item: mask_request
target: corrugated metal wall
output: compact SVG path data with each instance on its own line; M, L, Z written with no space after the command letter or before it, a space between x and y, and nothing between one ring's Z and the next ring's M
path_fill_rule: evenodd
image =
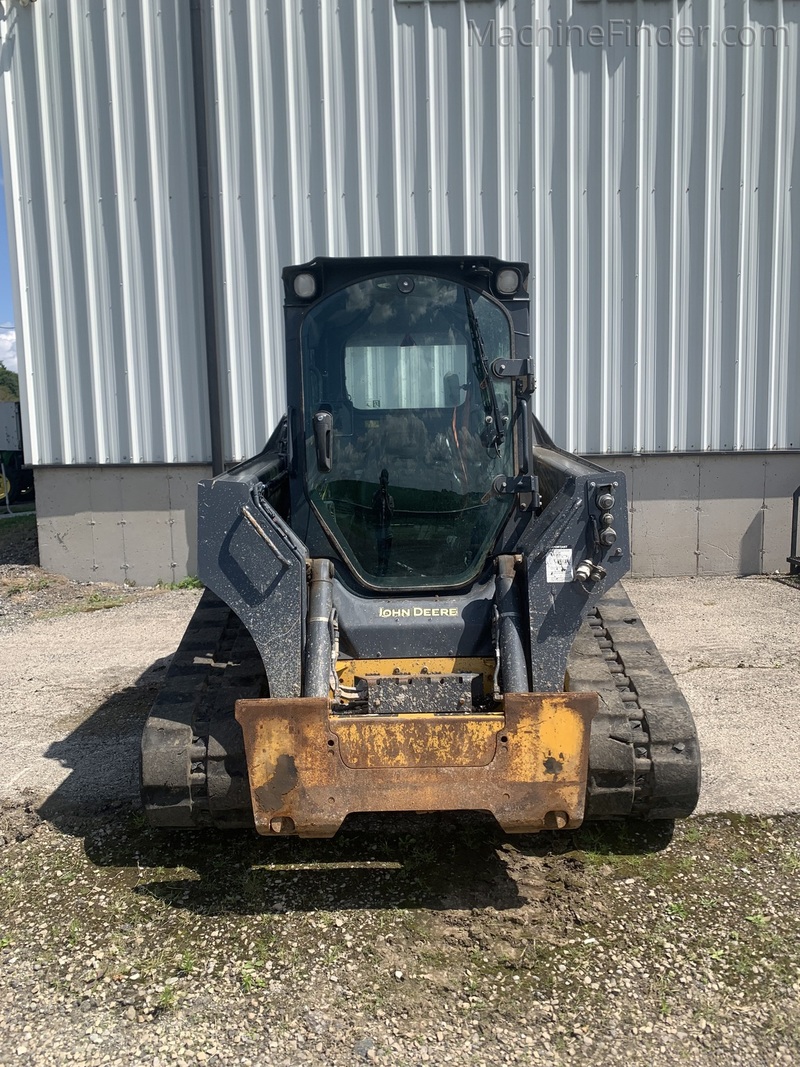
M204 2L206 67L227 454L236 460L260 447L283 407L280 266L322 255L484 252L531 261L539 415L561 443L585 453L800 448L800 272L800 0L417 0ZM12 7L4 25L3 108L9 126L6 179L26 307L21 315L35 462L208 458L197 245L188 4L41 0L27 9ZM100 224L91 199L104 191L115 203ZM172 200L155 195L168 184Z
M32 5L3 4L0 98L5 190L11 240L12 273L17 275L16 318L29 460L35 464L85 464L204 461L209 452L207 385L199 256L197 175L188 4L93 0L40 2Z

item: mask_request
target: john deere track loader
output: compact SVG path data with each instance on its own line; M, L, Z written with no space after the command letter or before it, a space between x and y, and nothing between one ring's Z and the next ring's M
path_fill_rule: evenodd
M532 413L534 363L529 348L528 268L488 257L320 259L284 271L288 411L261 454L199 487L199 573L206 589L145 728L142 749L142 800L153 825L253 826L262 834L331 837L351 812L488 810L509 833L576 827L586 818L671 818L692 813L699 789L699 750L689 709L618 581L630 567L625 478L558 448Z

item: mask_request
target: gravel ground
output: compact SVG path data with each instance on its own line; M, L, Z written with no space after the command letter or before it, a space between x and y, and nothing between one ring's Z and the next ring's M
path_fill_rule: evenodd
M450 817L364 818L353 821L333 842L278 841L270 846L246 833L192 835L144 830L137 817L112 816L91 825L42 825L0 853L0 1064L270 1064L581 1063L604 1065L791 1065L800 1061L800 923L796 887L800 858L800 820L705 817L682 824L670 841L669 829L589 828L573 834L506 839L482 820Z
M200 595L198 591L165 591L126 589L101 584L83 585L30 568L0 565L0 667L3 679L3 715L6 743L0 750L0 804L31 803L46 817L69 810L103 810L110 801L122 799L132 806L138 793L138 749L142 727L171 657Z
M797 902L800 830L799 808L800 731L784 729L800 713L797 590L760 580L647 580L628 583L632 598L680 681L697 718L707 763L703 810L716 812L672 827L593 826L573 834L507 838L481 817L358 817L331 842L263 841L255 835L150 831L136 811L136 751L141 724L198 593L81 586L16 563L0 568L0 659L6 744L0 757L0 1064L142 1064L465 1063L767 1065L800 1063L800 906Z
M800 812L800 728L800 589L765 577L742 578L626 580L625 586L650 633L686 696L697 724L703 757L703 790L698 811L704 812L732 810L753 813Z

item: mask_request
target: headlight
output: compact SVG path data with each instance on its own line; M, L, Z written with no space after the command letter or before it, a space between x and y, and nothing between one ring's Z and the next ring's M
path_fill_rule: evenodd
M293 284L294 290L297 296L302 299L311 299L315 294L317 285L314 275L310 273L304 272L295 276Z
M520 277L517 271L513 269L503 269L498 272L495 279L495 286L497 291L503 295L512 295L517 292L520 284Z

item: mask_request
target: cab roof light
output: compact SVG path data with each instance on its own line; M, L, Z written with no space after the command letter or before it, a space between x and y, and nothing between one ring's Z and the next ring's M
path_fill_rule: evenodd
M293 284L294 292L299 299L309 300L316 294L317 288L317 282L315 276L308 272L301 272L294 277Z

